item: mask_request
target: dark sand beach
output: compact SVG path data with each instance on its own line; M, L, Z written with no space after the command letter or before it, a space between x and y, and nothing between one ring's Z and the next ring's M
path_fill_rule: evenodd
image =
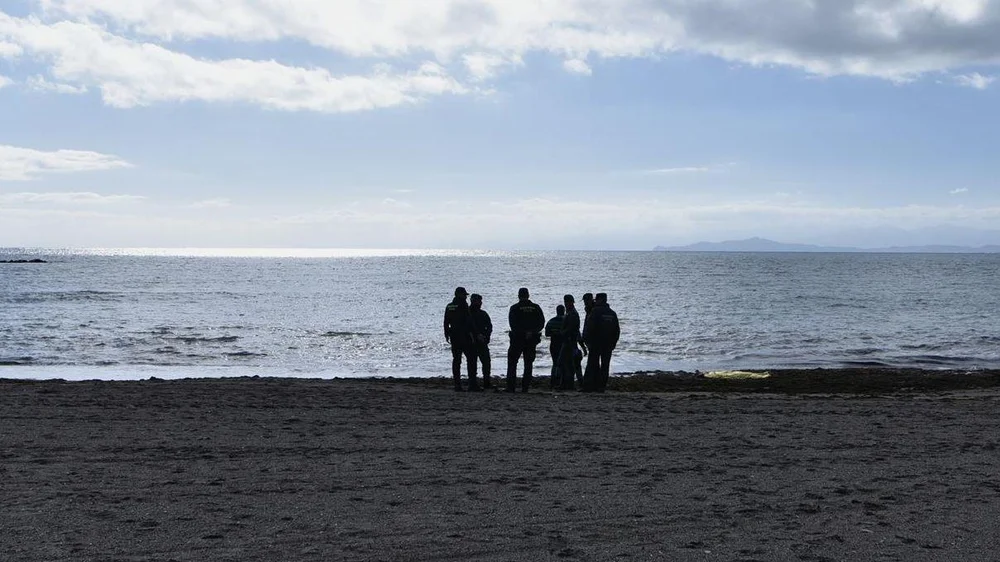
M616 379L607 394L551 393L540 387L531 394L453 393L445 381L230 379L116 382L0 381L0 561L391 560L997 560L1000 556L1000 389L996 373L973 374L882 371L777 372L767 381L718 381L654 374Z

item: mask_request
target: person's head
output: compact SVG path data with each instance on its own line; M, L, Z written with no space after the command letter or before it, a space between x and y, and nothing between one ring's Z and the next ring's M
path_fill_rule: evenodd
M482 304L482 296L478 294L472 294L470 297L470 306L473 308L481 308Z
M573 309L575 306L575 300L572 294L566 294L563 299L566 309Z
M556 312L557 316L562 316L564 315L566 310L565 306L559 304L556 308Z
M585 306L585 310L589 310L593 306L594 302L594 294L589 292L584 294L582 298Z
M460 286L456 288L454 293L456 298L459 298L464 300L469 294L466 290L465 288Z
M608 301L606 293L598 293L595 297L595 302L599 304L607 304Z
M529 299L529 292L527 288L522 287L518 291L518 298L521 300L525 300Z

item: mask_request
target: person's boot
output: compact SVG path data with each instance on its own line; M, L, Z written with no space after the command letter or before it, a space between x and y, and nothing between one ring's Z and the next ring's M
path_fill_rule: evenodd
M483 388L486 389L491 389L493 386L491 380L491 376L488 374L484 374L483 377Z
M477 378L474 374L470 374L468 389L471 392L480 392L483 390L480 386L478 382Z

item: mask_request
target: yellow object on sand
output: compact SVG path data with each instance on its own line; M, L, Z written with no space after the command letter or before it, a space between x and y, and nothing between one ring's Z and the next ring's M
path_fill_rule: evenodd
M705 378L742 380L751 379L763 379L770 378L770 373L766 372L734 371L729 370L731 371L715 371L705 374Z

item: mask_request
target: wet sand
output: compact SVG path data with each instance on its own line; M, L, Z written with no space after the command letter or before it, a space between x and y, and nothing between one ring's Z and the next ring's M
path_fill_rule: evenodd
M705 387L689 381L669 392L550 393L510 394L450 392L446 382L256 379L114 382L0 381L0 561L402 560L997 560L1000 543L1000 391L989 375L967 383L917 388L903 381L876 388L811 388L791 391L772 381L769 387Z

